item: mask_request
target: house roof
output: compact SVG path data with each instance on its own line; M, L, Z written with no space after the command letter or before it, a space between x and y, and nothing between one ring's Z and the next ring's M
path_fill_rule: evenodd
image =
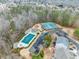
M56 45L61 44L62 44L61 47L63 45L67 47L68 47L69 43L68 39L64 37L58 36L60 37L57 37Z
M38 50L42 49L42 47L41 43L43 42L44 38L44 36L48 34L48 32L44 32L46 33L42 33L42 34L37 40L34 44L30 49L29 51L32 53Z

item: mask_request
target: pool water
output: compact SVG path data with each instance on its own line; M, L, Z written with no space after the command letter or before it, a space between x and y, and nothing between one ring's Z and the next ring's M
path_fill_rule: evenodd
M28 34L28 35L24 37L24 39L20 42L27 44L28 44L32 41L35 36L34 34Z
M47 30L51 30L57 28L56 24L51 22L46 22L48 23L42 23L42 28L46 29Z

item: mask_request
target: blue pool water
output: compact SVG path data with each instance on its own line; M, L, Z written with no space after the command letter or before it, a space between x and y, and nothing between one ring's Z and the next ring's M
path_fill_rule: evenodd
M22 41L23 43L28 44L29 44L29 42L33 39L35 35L31 34L30 34L26 36L25 36L23 40Z
M42 28L46 29L47 30L51 30L57 28L56 24L51 22L45 22L47 23L42 23Z

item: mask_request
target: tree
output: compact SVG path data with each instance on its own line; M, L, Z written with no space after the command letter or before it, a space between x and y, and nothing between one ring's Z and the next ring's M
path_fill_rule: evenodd
M11 32L15 31L16 29L14 22L15 21L11 21L10 24L10 28Z
M49 35L49 34L45 36L45 38L44 42L47 48L48 47L49 47L51 43L52 40L51 35Z
M52 10L52 11L50 15L51 20L54 22L56 22L58 18L59 15L59 11L57 10Z
M70 16L71 14L67 11L69 10L65 10L62 14L62 16L60 17L62 17L61 21L61 25L66 26L70 25L69 24Z

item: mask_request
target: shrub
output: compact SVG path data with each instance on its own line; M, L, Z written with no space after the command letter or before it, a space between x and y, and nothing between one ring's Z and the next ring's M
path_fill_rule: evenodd
M18 36L17 39L18 42L21 38L22 40L22 37L26 34L22 31L21 31Z
M59 15L59 11L57 10L52 10L50 17L53 22L57 22L58 17Z
M65 26L69 26L70 14L68 11L64 11L62 14L61 25Z
M49 34L45 36L45 38L44 42L47 48L48 47L49 47L51 43L51 39L52 40L50 35Z
M44 10L40 9L42 10L37 10L33 12L38 16L38 19L42 20L39 22L45 22L47 19L48 10Z
M12 49L11 52L15 53L19 53L21 49L17 48L18 49Z
M12 30L12 32L16 30L15 24L14 21L11 21L10 26L10 30Z

